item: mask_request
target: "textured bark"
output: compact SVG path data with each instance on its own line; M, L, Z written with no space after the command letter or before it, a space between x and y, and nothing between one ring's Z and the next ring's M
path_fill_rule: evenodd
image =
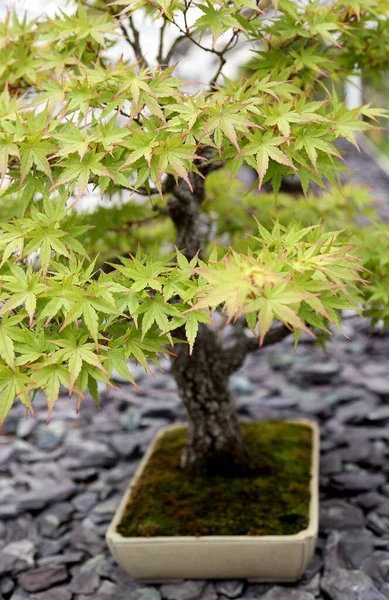
M174 187L173 192L167 203L167 209L176 229L176 242L177 246L185 255L189 259L195 256L198 251L201 251L202 239L200 229L200 205L204 198L204 181L198 174L191 174L190 179L193 189L193 193L190 189L188 185L184 180L180 179L178 184Z
M176 347L177 358L173 360L172 371L177 383L180 395L188 413L189 423L187 446L182 457L182 467L193 470L203 470L220 473L231 473L236 469L249 464L235 407L228 386L228 379L222 364L223 351L220 347L215 333L204 325L200 325L197 339L191 357L187 344L181 344ZM174 336L185 339L184 331L177 331Z

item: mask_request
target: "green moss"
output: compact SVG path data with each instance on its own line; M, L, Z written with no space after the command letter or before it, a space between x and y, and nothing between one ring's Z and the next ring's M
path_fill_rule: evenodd
M180 457L185 444L185 428L166 433L160 441L135 489L118 530L124 537L153 536L258 535L282 535L295 534L307 527L310 495L309 491L312 443L312 433L309 427L299 424L276 422L243 424L242 429L252 468L249 474L237 477L190 474L180 469Z

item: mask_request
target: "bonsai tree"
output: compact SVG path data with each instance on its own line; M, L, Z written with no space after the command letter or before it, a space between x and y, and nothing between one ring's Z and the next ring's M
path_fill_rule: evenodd
M49 420L62 384L77 397L77 410L89 392L98 404L98 381L112 387L112 369L135 385L127 362L133 358L146 368L162 354L171 355L172 371L189 418L188 440L182 463L187 469L217 468L249 461L228 385L228 377L241 367L247 354L293 335L297 344L302 331L318 339L340 325L341 309L360 308L365 279L360 252L347 235L318 221L304 224L304 204L289 205L287 218L278 220L277 196L283 176L298 177L306 195L310 184L337 186L341 157L335 142L342 137L356 145L355 132L369 129L383 112L366 105L350 111L334 88L358 65L365 70L388 67L387 0L339 0L322 5L316 2L234 0L120 0L112 2L79 2L75 13L30 21L9 13L1 26L0 168L1 176L0 358L0 422L18 398L32 414L34 393L40 388L47 395ZM184 79L177 77L177 54L187 44L213 57L216 69L206 84L193 87L189 65ZM223 72L236 44L246 43L255 57L236 78L227 78ZM151 57L142 44L141 19L151 20L159 40L157 56ZM240 170L245 164L256 170L258 191L249 194L237 184ZM79 202L88 207L94 190L113 202L78 212ZM234 345L225 348L220 333L227 323L237 331ZM130 52L114 63L111 58L114 47L125 40ZM265 181L273 186L272 203L258 192ZM121 257L102 267L105 259Z

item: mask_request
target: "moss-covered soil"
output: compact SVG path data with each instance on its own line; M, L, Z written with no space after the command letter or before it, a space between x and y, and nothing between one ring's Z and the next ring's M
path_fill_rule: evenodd
M180 457L185 444L185 428L168 432L159 442L139 482L133 491L131 499L118 530L124 537L153 536L258 535L284 535L295 534L307 527L310 496L309 491L312 442L312 430L306 425L280 422L244 423L242 428L252 467L249 475L240 476L196 475L190 474L180 469Z

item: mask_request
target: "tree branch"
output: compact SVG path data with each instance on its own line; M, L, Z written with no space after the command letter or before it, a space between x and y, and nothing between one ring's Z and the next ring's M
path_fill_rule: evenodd
M168 175L164 182L162 184L162 194L168 193L172 191L175 185L175 180L172 175ZM135 192L143 196L159 195L160 193L157 188L150 188L148 191L147 188L142 186L135 190Z
M164 35L167 23L166 19L165 19L161 28L160 31L159 48L157 58L158 64L162 63L163 57L163 49Z
M215 74L212 78L209 85L211 90L214 90L217 83L217 80L222 71L223 68L227 61L224 54L236 46L239 38L239 31L234 31L233 35L229 41L223 49L219 51L219 62L220 60L219 66Z
M162 69L167 68L172 57L179 43L184 40L187 39L187 36L183 34L176 38L172 44L164 59L161 59L161 64L160 65Z
M281 341L293 332L281 323L279 326L275 327L268 332L264 339L263 345L260 347L257 337L249 338L243 335L235 345L222 351L221 361L222 367L226 375L231 375L241 367L248 353L257 351L267 346L272 345Z

